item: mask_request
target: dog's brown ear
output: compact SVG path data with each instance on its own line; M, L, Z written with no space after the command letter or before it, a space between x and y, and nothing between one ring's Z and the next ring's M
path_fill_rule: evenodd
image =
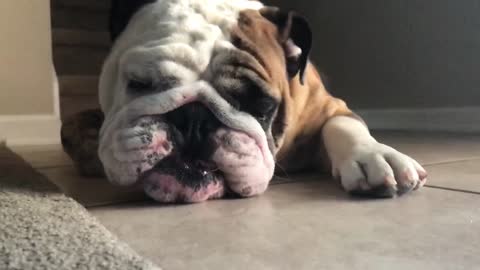
M293 11L283 11L275 7L265 7L259 11L263 16L276 25L279 31L279 39L285 51L288 75L292 78L296 76L299 72L300 81L303 85L304 81L304 75L312 45L312 32L309 24L305 18Z

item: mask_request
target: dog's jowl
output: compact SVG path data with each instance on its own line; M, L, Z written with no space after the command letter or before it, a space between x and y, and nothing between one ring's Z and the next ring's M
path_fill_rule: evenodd
M99 133L98 155L106 175L111 182L121 185L142 184L148 195L161 202L198 202L231 194L243 197L256 196L266 190L277 165L286 171L311 168L329 170L347 192L360 195L391 197L409 192L423 186L426 180L426 172L415 160L375 140L362 120L352 112L342 100L335 98L327 92L318 73L309 60L309 52L316 49L312 44L312 30L305 18L296 13L266 6L257 1L237 0L162 0L136 1L134 5L119 0L114 2L110 23L114 45L103 67L100 82L100 102L105 118Z

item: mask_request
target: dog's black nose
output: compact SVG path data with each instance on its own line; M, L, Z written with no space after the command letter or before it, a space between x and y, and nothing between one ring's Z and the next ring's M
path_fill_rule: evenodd
M177 136L182 138L175 138L181 146L184 157L194 160L197 159L203 159L211 153L208 153L210 143L208 140L208 136L213 132L220 127L220 123L210 110L200 103L189 103L165 115L167 121L177 129L179 133Z

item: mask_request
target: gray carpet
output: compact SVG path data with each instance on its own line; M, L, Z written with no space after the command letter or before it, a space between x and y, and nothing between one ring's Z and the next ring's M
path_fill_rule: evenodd
M57 188L18 157L0 144L0 269L17 269L21 270L40 269L160 269L147 260L141 257L124 243L120 241L99 223L80 204L60 193Z

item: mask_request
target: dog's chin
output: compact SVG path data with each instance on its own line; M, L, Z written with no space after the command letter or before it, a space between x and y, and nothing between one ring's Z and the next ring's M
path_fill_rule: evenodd
M202 202L207 200L220 198L224 196L226 189L224 179L222 173L214 168L213 164L205 164L205 162L188 162L174 156L169 156L160 162L152 169L141 176L140 179L143 185L146 194L157 201L165 203L195 203Z

